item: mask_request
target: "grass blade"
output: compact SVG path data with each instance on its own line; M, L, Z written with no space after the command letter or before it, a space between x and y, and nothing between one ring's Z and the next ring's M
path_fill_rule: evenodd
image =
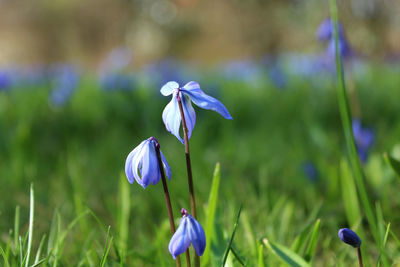
M2 247L0 245L0 254L2 255L4 262L4 266L6 267L10 267L9 262L8 264L8 260L4 251Z
M392 169L396 174L398 178L399 177L400 179L400 161L399 161L391 156L387 153L385 152L383 155L384 158L387 163Z
M15 255L19 252L16 252L20 249L18 247L19 245L19 230L20 212L20 207L18 206L16 206L15 214L14 227L14 249L15 249L14 253Z
M111 226L109 226L107 232L106 241L106 245L105 245L101 261L99 265L100 267L104 267L110 248L114 237L110 236L110 230Z
M263 238L263 242L267 248L268 248L283 261L289 265L293 267L301 267L310 266L303 258L288 248L282 245L276 243L270 242L267 238Z
M218 162L215 167L209 198L208 202L208 206L206 211L207 213L207 217L205 227L205 234L208 239L209 244L206 248L203 256L202 257L202 261L204 265L207 265L210 261L211 246L214 236L214 223L218 199L218 193L220 181L220 165Z
M305 259L309 262L311 262L313 255L314 255L318 239L320 230L320 219L317 219L317 220L314 225L313 231L312 231L311 235L307 248L305 256Z
M238 224L242 208L242 206L241 204L236 218L236 219L231 236L225 251L224 255L222 259L221 265L222 267L225 266L226 261L234 239L235 234Z
M351 116L345 83L341 57L339 50L338 21L338 14L336 0L330 0L330 5L332 21L334 26L335 56L336 70L337 82L338 80L337 92L339 108L341 118L349 156L350 161L361 202L363 206L365 213L368 222L373 236L379 247L380 241L377 229L376 220L368 196L365 184L365 176L361 166L356 147L352 127Z
M120 208L118 212L118 230L119 228L118 237L119 237L118 244L118 249L123 262L126 253L128 236L129 234L129 227L130 205L130 201L129 184L125 177L125 173L120 174L119 195L120 197L119 202L120 200L119 206Z
M261 267L265 267L264 261L264 257L263 253L264 247L262 243L259 243L258 246L258 266Z
M32 244L33 231L34 217L34 193L33 184L31 184L30 189L30 209L28 235L28 239L27 252L26 256L25 267L27 267L29 264L29 260L31 252Z
M341 188L343 200L344 207L346 215L350 228L354 228L357 224L358 225L362 217L360 211L359 203L356 186L354 182L352 174L346 160L342 159L340 166L340 176Z
M43 236L40 242L36 255L35 259L34 264L37 264L39 261L40 256L44 243L46 236L47 235L43 235Z

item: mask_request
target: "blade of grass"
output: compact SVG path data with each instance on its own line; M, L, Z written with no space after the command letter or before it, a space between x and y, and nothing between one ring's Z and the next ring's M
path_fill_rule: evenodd
M311 262L312 258L314 255L318 239L320 230L320 219L317 219L317 220L314 225L313 231L311 232L311 236L307 247L305 255L305 259L309 262Z
M4 262L4 266L6 267L10 267L8 260L4 251L2 247L0 245L0 254L2 255Z
M205 249L204 255L202 257L202 262L204 266L208 265L210 261L211 245L213 241L214 237L214 233L215 215L217 206L218 198L218 193L220 181L220 165L218 162L215 167L209 198L208 202L207 211L206 209L207 217L205 227L205 234L208 240L209 244Z
M387 153L385 152L383 155L384 158L388 165L390 166L397 176L398 177L400 178L400 161L399 161L391 156Z
M263 241L264 245L270 250L284 262L293 267L303 267L310 266L303 258L288 248L282 245L275 243L271 242L266 238L264 238Z
M34 217L34 193L33 184L31 184L30 189L30 209L29 220L28 235L28 239L27 252L26 256L25 267L26 267L29 265L29 261L31 252L32 244L33 231Z
M346 160L342 159L340 163L340 176L341 188L343 200L344 207L347 219L350 226L352 228L359 224L360 220L362 217L360 211L359 203L356 186L353 179L351 171Z
M19 240L19 230L20 212L20 207L18 206L16 206L15 214L14 227L14 254L17 255L19 249L18 247L19 243L18 238Z
M110 249L113 239L113 238L110 234L110 230L111 226L108 226L107 234L106 239L106 245L105 245L101 261L99 265L100 267L104 267Z
M264 247L262 243L260 242L258 242L258 267L265 267L264 261L264 257L263 253Z
M236 248L232 245L231 247L231 251L234 256L239 263L243 266L247 266L246 265L243 260Z
M367 220L371 230L371 233L379 247L380 241L377 230L376 221L368 196L365 184L365 176L361 166L356 147L352 127L351 117L344 76L342 65L341 56L339 50L338 23L338 14L336 0L330 0L330 8L332 20L334 27L335 54L336 72L337 80L338 84L337 88L337 92L339 108L341 118L348 151L348 153L351 165L361 202L363 206Z
M35 259L34 264L37 264L39 261L40 256L44 243L46 236L47 235L43 235L43 236L40 242L36 255Z
M381 261L383 265L384 266L390 266L387 259L387 255L385 250L384 247L385 237L386 233L384 233L385 222L384 222L382 210L381 206L379 202L377 202L376 205L376 212L377 216L378 228L379 234L382 241L381 246L379 250L379 254L377 262L377 266L380 266Z
M122 263L126 253L128 236L129 234L129 227L130 205L130 190L129 184L126 180L124 172L120 176L119 193L119 197L120 204L119 202L118 219L118 231L119 229L118 238L119 236L118 245L118 250L120 254Z
M238 224L242 208L242 205L240 205L236 219L231 236L225 251L224 255L222 259L221 266L224 267L227 259L228 257L229 252L231 248L231 246L233 242L235 234Z

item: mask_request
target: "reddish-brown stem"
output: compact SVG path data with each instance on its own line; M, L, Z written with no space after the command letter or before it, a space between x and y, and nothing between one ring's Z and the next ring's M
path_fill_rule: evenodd
M178 88L177 99L179 108L181 116L184 135L185 154L186 160L188 178L188 182L190 198L191 211L192 215L196 220L197 218L197 214L196 209L195 198L192 172L190 155L188 131L186 122L184 114L181 96L184 97ZM200 267L200 259L196 252L195 254L194 261L196 267Z
M359 262L359 266L362 267L363 267L363 264L361 251L360 247L357 247L358 258Z
M160 146L157 140L154 137L155 143L155 148L157 156L159 168L163 185L167 208L168 212L170 227L171 235L175 234L175 229L173 213L170 198L166 180L162 159L161 160ZM176 266L179 267L181 266L180 256L176 257Z

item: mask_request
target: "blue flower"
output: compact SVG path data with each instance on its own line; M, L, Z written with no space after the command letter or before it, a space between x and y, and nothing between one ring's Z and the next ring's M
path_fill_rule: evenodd
M374 131L369 128L363 128L360 120L358 119L353 119L352 123L352 127L355 141L357 149L361 162L364 163L367 161L368 153L370 149L374 142L375 136Z
M188 247L192 244L195 250L197 255L202 256L204 252L206 245L206 238L205 233L200 223L196 220L189 214L187 210L182 208L181 213L183 217L181 219L177 230L174 234L171 239L168 247L170 252L174 259L179 255L186 251Z
M52 104L59 106L63 105L67 101L68 101L74 92L77 88L79 80L79 75L77 71L74 66L70 65L55 65L51 71L54 71L55 77L55 84L50 96L50 100Z
M338 235L341 240L345 243L350 245L354 247L360 247L361 243L361 239L359 237L355 232L350 229L346 228L343 228L339 230Z
M335 46L334 25L332 21L329 17L323 21L318 28L316 35L318 40L322 42L328 42L326 54L333 60L335 56ZM343 58L347 58L352 55L352 51L345 36L345 32L342 25L338 22L338 35L339 53Z
M188 128L188 138L190 138L193 129L195 125L196 115L191 103L191 102L204 109L212 110L217 112L227 119L232 119L232 118L225 106L218 100L204 93L200 88L199 84L193 81L190 82L181 88L177 82L171 81L163 86L160 91L164 96L173 95L171 100L165 108L162 115L163 120L167 130L177 137L183 144L184 142L180 135L179 131L181 123L181 116L177 97L179 96L181 100L187 128Z
M315 165L311 161L307 161L302 164L302 168L305 175L306 175L310 182L316 182L318 179L319 174L317 169Z
M154 137L150 137L149 139L145 140L138 145L134 150L130 152L126 160L125 167L125 172L129 182L132 184L134 180L145 189L149 184L157 184L161 177L155 145L158 144ZM160 150L161 158L166 175L170 179L171 177L171 170L162 152Z

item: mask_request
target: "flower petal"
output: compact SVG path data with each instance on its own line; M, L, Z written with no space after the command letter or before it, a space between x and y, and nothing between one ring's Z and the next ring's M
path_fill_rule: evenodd
M163 154L161 150L160 149L161 159L163 163L163 166L165 170L165 175L169 178L167 179L171 179L171 169Z
M175 90L179 88L179 84L178 83L174 81L171 81L167 83L163 86L162 87L160 91L162 95L163 94L165 96L171 95L173 92Z
M167 130L168 131L172 133L174 135L183 143L183 139L181 137L179 132L181 121L181 116L180 114L178 102L176 97L176 93L174 93L172 99L167 105L164 109L163 113L162 114L162 118Z
M134 175L132 167L133 161L133 160L135 157L141 150L145 141L142 142L128 154L125 165L125 171L128 181L132 184L135 178Z
M181 93L182 105L184 113L186 125L188 130L188 138L190 138L192 133L192 131L195 125L196 119L196 115L191 103L189 97Z
M187 217L183 217L182 219L181 217L180 223L177 230L172 237L169 243L168 249L175 260L177 255L179 255L186 251L190 244L189 235L188 237L187 228L188 222Z
M199 84L195 82L192 81L188 83L182 88L182 92L184 92L184 94L188 95L191 100L192 101L198 106L204 109L212 110L217 112L227 119L233 119L224 105L218 100L204 93L200 88Z
M160 177L160 173L158 163L156 152L153 144L150 140L146 144L146 152L143 156L142 161L142 166L141 173L142 181L144 188L150 184L155 184L159 181Z
M148 140L146 140L142 142L142 147L140 151L138 151L137 155L136 153L132 160L132 170L134 177L138 184L145 188L149 184L144 183L142 173L143 162L144 154L145 156L148 152Z
M206 245L206 238L205 233L202 227L198 221L194 219L191 215L188 215L188 233L189 239L193 246L196 252L199 256L202 256L204 252Z

